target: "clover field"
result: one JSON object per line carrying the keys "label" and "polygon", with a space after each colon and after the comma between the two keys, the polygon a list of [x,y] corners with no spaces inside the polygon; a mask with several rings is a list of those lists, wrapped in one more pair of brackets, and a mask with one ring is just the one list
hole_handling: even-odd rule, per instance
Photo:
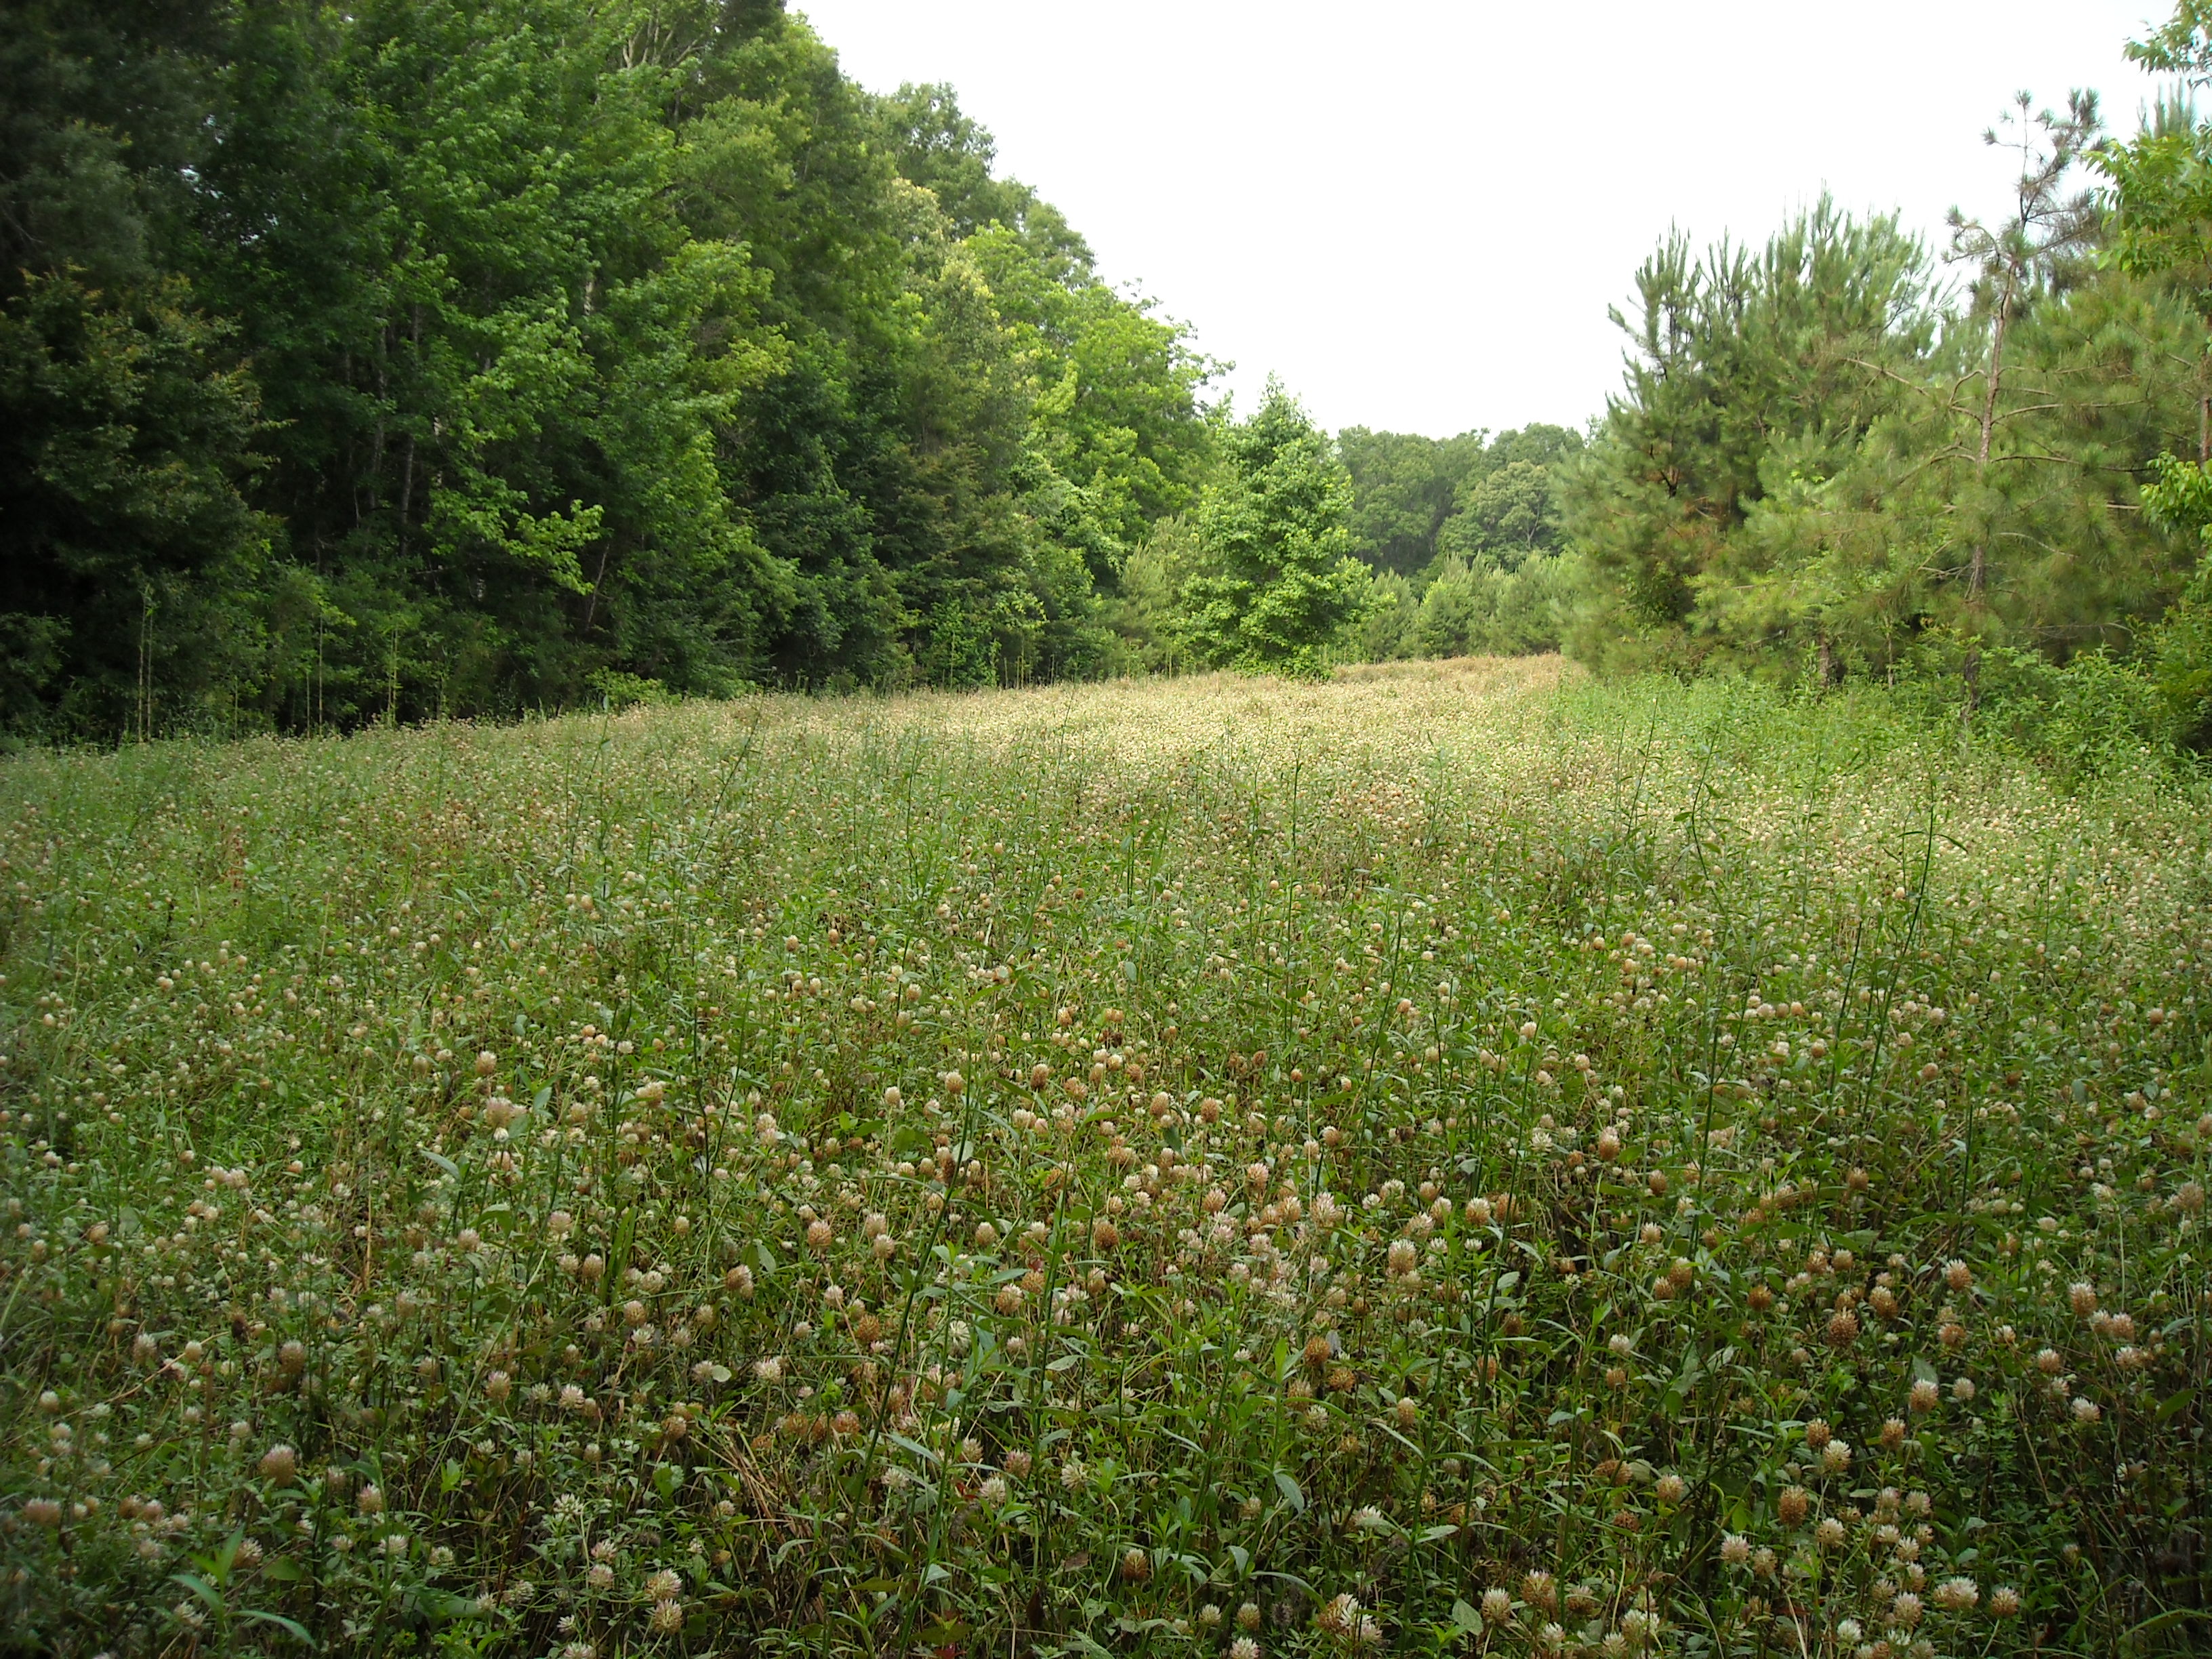
{"label": "clover field", "polygon": [[0,1653],[623,1654],[1854,1656],[2202,1652],[2212,1642],[2206,1480],[2212,830],[2203,789],[2148,769],[2065,793],[2026,766],[1875,702],[1791,702],[1742,685],[1580,682],[1550,660],[1370,670],[1316,686],[1214,678],[870,701],[770,697],[532,724],[15,758],[0,781]]}

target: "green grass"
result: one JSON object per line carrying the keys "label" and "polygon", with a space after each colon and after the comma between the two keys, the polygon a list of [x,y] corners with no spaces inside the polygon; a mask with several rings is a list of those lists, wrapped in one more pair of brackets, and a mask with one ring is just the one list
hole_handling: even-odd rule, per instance
{"label": "green grass", "polygon": [[2200,1652],[2207,1640],[2204,1213],[2212,846],[2201,793],[2125,769],[2076,793],[1875,703],[1790,704],[1741,687],[1562,683],[1549,663],[1370,671],[1318,688],[1212,679],[883,702],[765,699],[531,725],[20,759],[0,769],[0,1646],[72,1655],[208,1652],[1195,1654],[1634,1652],[1771,1655]]}

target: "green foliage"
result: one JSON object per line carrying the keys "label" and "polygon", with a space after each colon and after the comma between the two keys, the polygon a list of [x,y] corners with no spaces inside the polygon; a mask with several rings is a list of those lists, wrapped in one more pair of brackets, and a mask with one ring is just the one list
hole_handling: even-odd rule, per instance
{"label": "green foliage", "polygon": [[1173,673],[1196,665],[1183,633],[1182,593],[1185,582],[1200,568],[1202,550],[1195,526],[1188,516],[1178,515],[1161,521],[1145,541],[1131,552],[1121,572],[1118,594],[1109,607],[1111,625],[1117,637],[1116,661],[1134,672]]}
{"label": "green foliage", "polygon": [[[1687,240],[1675,235],[1637,274],[1642,311],[1633,324],[1615,315],[1634,343],[1626,381],[1584,464],[1571,471],[1561,508],[1567,535],[1581,551],[1589,583],[1578,602],[1571,647],[1593,663],[1691,665],[1709,654],[1727,615],[1761,599],[1764,558],[1744,531],[1753,508],[1783,477],[1820,482],[1833,475],[1897,396],[1892,371],[1919,361],[1936,335],[1925,252],[1889,217],[1857,222],[1824,202],[1778,233],[1759,255],[1725,243],[1693,259]],[[1750,631],[1763,639],[1771,625],[1753,617]]]}
{"label": "green foliage", "polygon": [[1110,587],[1122,556],[1161,519],[1189,509],[1211,459],[1213,428],[1203,417],[1199,392],[1217,366],[1188,350],[1185,327],[1158,318],[1150,302],[1125,300],[1084,270],[1057,278],[1013,231],[994,224],[969,242],[1016,349],[1038,386],[1034,414],[1040,453],[1079,489],[1103,538],[1085,552],[1097,579]]}
{"label": "green foliage", "polygon": [[1436,555],[1437,533],[1453,513],[1455,491],[1474,467],[1484,449],[1484,434],[1474,431],[1445,441],[1353,427],[1338,434],[1337,450],[1353,483],[1353,498],[1347,526],[1353,553],[1379,571],[1408,577],[1425,568]]}
{"label": "green foliage", "polygon": [[1412,633],[1420,601],[1420,591],[1412,580],[1394,572],[1385,572],[1374,578],[1370,609],[1360,624],[1356,649],[1361,661],[1384,662],[1413,656]]}
{"label": "green foliage", "polygon": [[1421,580],[1442,554],[1468,559],[1488,556],[1509,569],[1532,552],[1557,550],[1560,544],[1556,501],[1559,468],[1582,448],[1581,436],[1567,428],[1535,424],[1489,439],[1477,431],[1444,441],[1353,427],[1338,434],[1338,452],[1353,481],[1353,499],[1349,524],[1354,555],[1380,571]]}
{"label": "green foliage", "polygon": [[1547,554],[1531,555],[1507,566],[1484,554],[1468,561],[1446,553],[1427,582],[1412,629],[1410,655],[1435,658],[1476,654],[1521,655],[1557,650],[1559,644],[1558,606],[1567,592],[1563,557]]}
{"label": "green foliage", "polygon": [[1182,586],[1183,632],[1198,659],[1211,665],[1304,677],[1318,676],[1370,607],[1370,576],[1351,554],[1347,526],[1352,493],[1351,478],[1324,434],[1288,393],[1272,380],[1259,410],[1223,434],[1221,476],[1201,500],[1198,520],[1203,562]]}
{"label": "green foliage", "polygon": [[1481,452],[1456,489],[1453,515],[1441,526],[1436,542],[1438,554],[1469,561],[1486,559],[1509,573],[1530,557],[1557,553],[1563,548],[1559,502],[1562,477],[1584,447],[1581,435],[1570,429],[1540,423],[1501,433]]}
{"label": "green foliage", "polygon": [[2056,662],[2084,649],[2130,650],[2139,623],[2159,614],[2179,585],[2172,541],[2135,509],[2144,465],[2190,418],[2190,368],[2200,326],[2172,285],[2086,260],[2102,222],[2063,181],[2094,131],[2094,107],[2083,99],[2063,113],[2019,118],[2020,186],[2014,216],[1990,228],[1959,220],[1954,253],[1976,270],[1962,313],[1937,303],[1926,254],[1886,219],[1859,225],[1823,206],[1778,236],[1757,260],[1722,247],[1693,266],[1679,240],[1644,268],[1638,357],[1588,463],[1573,472],[1566,507],[1568,533],[1583,556],[1570,647],[1598,665],[1720,665],[1821,684],[1848,676],[1950,675],[1972,706],[1981,657],[1996,647],[2039,650]]}
{"label": "green foliage", "polygon": [[[2205,239],[2212,137],[2185,101],[2163,99],[2132,141],[2103,142],[2095,98],[2077,92],[2062,109],[2037,112],[2026,94],[1985,139],[2018,158],[2008,212],[1987,222],[1953,213],[1949,259],[1970,273],[1957,300],[1936,289],[1928,257],[1887,218],[1857,224],[1823,204],[1777,236],[1757,259],[1723,245],[1694,264],[1678,237],[1638,273],[1644,306],[1626,386],[1566,491],[1563,522],[1577,554],[1569,648],[1598,666],[1720,667],[1823,687],[1854,677],[1916,680],[2065,774],[2100,772],[2144,741],[2206,742],[2207,655],[2198,585],[2181,593],[2212,509],[2203,462],[2212,416],[2203,318],[2212,305],[2212,259]],[[2188,0],[2168,25],[2130,50],[2139,62],[2201,82],[2212,71],[2203,8]],[[2113,185],[2101,197],[2073,185],[2085,162]]]}
{"label": "green foliage", "polygon": [[271,527],[247,505],[258,418],[253,387],[239,368],[228,330],[196,309],[183,279],[149,279],[111,295],[94,289],[73,273],[31,276],[0,317],[0,520],[7,524],[11,555],[0,567],[0,616],[13,638],[0,663],[0,720],[25,734],[198,726],[213,716],[235,687],[253,685],[268,674],[265,550]]}
{"label": "green foliage", "polygon": [[[69,484],[37,471],[136,398],[138,448],[167,455],[204,505],[184,514],[110,503],[73,556],[172,575],[155,607],[150,691],[71,653],[137,637],[76,603],[52,536],[1,607],[26,645],[4,690],[13,727],[66,736],[171,727],[216,704],[232,722],[293,729],[430,714],[501,714],[590,699],[605,673],[714,695],[750,683],[846,684],[1096,674],[1112,656],[1097,609],[1151,524],[1191,504],[1212,443],[1186,331],[1101,284],[1079,237],[1026,186],[993,175],[991,141],[940,88],[874,99],[851,84],[807,26],[772,4],[384,0],[345,12],[283,1],[233,10],[138,9],[114,25],[34,7],[0,64],[19,100],[0,126],[0,190],[18,264],[49,286],[3,292],[15,447],[1,485],[52,520]],[[152,579],[108,581],[104,603],[136,605]]]}
{"label": "green foliage", "polygon": [[2212,750],[2212,465],[2186,463],[2166,453],[2154,459],[2154,482],[2142,489],[2145,515],[2168,530],[2191,538],[2202,547],[2196,574],[2154,632],[2151,648],[2152,676],[2173,739],[2199,752]]}
{"label": "green foliage", "polygon": [[1414,657],[1530,653],[1559,648],[1558,606],[1566,596],[1558,501],[1561,475],[1583,447],[1580,435],[1566,428],[1537,424],[1489,439],[1477,432],[1444,441],[1353,428],[1340,434],[1337,445],[1354,482],[1351,524],[1356,555],[1378,569],[1370,611],[1360,627],[1356,652],[1368,662]]}
{"label": "green foliage", "polygon": [[1534,554],[1554,550],[1558,544],[1558,524],[1551,470],[1534,462],[1513,460],[1462,489],[1459,511],[1443,526],[1437,541],[1441,555],[1462,558],[1489,556],[1505,565],[1515,565]]}
{"label": "green foliage", "polygon": [[2076,653],[2061,664],[2038,652],[1999,647],[1985,653],[1981,667],[1981,702],[1976,721],[1995,744],[2037,763],[2063,788],[2080,792],[2095,782],[2154,775],[2162,759],[2170,759],[2175,731],[2166,690],[2135,664],[2096,649]]}

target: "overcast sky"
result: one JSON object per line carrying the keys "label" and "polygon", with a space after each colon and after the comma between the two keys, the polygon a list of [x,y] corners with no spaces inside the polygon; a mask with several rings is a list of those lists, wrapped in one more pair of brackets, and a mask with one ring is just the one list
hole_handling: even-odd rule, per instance
{"label": "overcast sky", "polygon": [[2156,0],[1668,0],[1553,5],[1474,0],[794,0],[864,86],[949,80],[967,112],[997,135],[1001,167],[1060,206],[1090,240],[1109,281],[1139,286],[1237,369],[1229,380],[1243,408],[1273,371],[1331,428],[1353,424],[1440,434],[1541,420],[1580,423],[1619,383],[1621,343],[1606,309],[1628,297],[1633,270],[1672,224],[1706,241],[1724,232],[1757,240],[1826,187],[1848,209],[1901,209],[1909,224],[1940,242],[1947,208],[1999,211],[2011,173],[1978,137],[2021,88],[2051,105],[2076,85],[2098,88],[2114,125],[2130,126],[2154,83],[2122,57],[2123,43],[2171,9]]}

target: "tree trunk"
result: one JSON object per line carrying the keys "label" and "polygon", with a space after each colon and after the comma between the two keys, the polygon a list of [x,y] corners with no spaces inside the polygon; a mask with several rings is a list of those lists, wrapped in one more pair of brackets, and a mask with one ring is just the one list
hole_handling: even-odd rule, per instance
{"label": "tree trunk", "polygon": [[[1964,720],[1971,720],[1978,707],[1980,658],[1978,629],[1981,607],[1987,579],[1987,533],[1984,526],[1972,551],[1967,578],[1967,642],[1962,672],[1965,692]],[[1985,494],[2003,362],[2003,353],[2011,295],[2008,289],[2001,299],[1995,318],[1980,421],[1976,467],[1978,488]]]}

